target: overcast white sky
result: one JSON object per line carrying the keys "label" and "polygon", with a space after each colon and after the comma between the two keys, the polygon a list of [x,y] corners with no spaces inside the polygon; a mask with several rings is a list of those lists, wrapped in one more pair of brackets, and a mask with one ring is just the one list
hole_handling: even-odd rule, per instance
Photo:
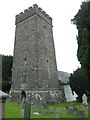
{"label": "overcast white sky", "polygon": [[36,3],[40,7],[48,14],[53,18],[53,33],[55,46],[56,54],[57,66],[58,70],[68,72],[70,73],[77,69],[80,65],[77,59],[77,44],[76,35],[78,32],[75,25],[71,24],[71,21],[70,21],[78,11],[80,7],[81,3],[82,0],[0,0],[0,38],[0,54],[9,55],[13,55],[14,44],[15,30],[15,15],[21,12],[22,12],[29,7]]}

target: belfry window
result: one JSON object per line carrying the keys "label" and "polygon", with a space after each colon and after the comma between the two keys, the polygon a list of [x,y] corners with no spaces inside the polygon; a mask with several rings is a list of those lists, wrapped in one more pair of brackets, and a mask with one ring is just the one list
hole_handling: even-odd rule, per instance
{"label": "belfry window", "polygon": [[27,75],[23,75],[21,76],[22,82],[23,83],[27,83]]}
{"label": "belfry window", "polygon": [[26,57],[24,60],[26,61]]}
{"label": "belfry window", "polygon": [[26,65],[26,57],[24,60],[24,64]]}
{"label": "belfry window", "polygon": [[48,64],[48,60],[47,58],[47,62]]}

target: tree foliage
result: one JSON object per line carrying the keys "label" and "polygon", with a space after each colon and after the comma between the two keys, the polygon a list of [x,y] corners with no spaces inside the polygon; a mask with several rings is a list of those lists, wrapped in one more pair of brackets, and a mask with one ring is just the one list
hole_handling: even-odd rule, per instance
{"label": "tree foliage", "polygon": [[75,24],[78,30],[77,42],[78,44],[77,57],[81,65],[81,68],[77,69],[74,73],[74,74],[70,76],[70,83],[73,91],[74,89],[75,91],[79,96],[80,97],[82,93],[86,93],[88,92],[89,94],[90,90],[90,86],[89,88],[90,82],[90,2],[82,2],[81,8],[80,8],[78,12],[71,21],[74,23],[72,24]]}
{"label": "tree foliage", "polygon": [[69,79],[71,88],[73,89],[71,90],[76,92],[76,94],[78,94],[80,102],[82,97],[82,96],[85,92],[87,95],[88,81],[86,81],[86,70],[82,68],[79,68],[75,71],[74,71],[73,75],[72,73]]}
{"label": "tree foliage", "polygon": [[77,55],[78,59],[80,62],[82,66],[86,66],[89,65],[90,61],[90,2],[83,2],[81,6],[81,8],[76,15],[75,15],[73,20],[72,20],[74,24],[76,24],[78,30],[78,34],[77,38],[78,48]]}
{"label": "tree foliage", "polygon": [[12,70],[12,65],[13,57],[11,56],[7,56],[3,55],[2,58],[2,90],[5,92],[9,92],[11,86],[11,82]]}

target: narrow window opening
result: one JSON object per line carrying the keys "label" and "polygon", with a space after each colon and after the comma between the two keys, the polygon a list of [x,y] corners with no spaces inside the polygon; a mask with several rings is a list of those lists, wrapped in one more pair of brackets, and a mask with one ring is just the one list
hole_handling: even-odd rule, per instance
{"label": "narrow window opening", "polygon": [[47,62],[48,64],[48,60],[47,58]]}
{"label": "narrow window opening", "polygon": [[26,61],[26,58],[23,60]]}
{"label": "narrow window opening", "polygon": [[26,57],[24,60],[24,64],[26,65]]}

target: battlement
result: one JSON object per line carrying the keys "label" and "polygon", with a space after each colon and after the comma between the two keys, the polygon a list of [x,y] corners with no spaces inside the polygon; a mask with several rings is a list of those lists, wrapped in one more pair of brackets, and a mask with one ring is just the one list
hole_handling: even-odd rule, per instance
{"label": "battlement", "polygon": [[16,19],[15,24],[16,25],[21,22],[30,17],[36,14],[40,16],[41,17],[50,24],[52,25],[52,18],[47,14],[45,13],[47,12],[43,11],[40,7],[39,8],[37,4],[34,4],[33,7],[29,7],[28,9],[24,10],[24,12],[20,12],[22,13],[16,15]]}

